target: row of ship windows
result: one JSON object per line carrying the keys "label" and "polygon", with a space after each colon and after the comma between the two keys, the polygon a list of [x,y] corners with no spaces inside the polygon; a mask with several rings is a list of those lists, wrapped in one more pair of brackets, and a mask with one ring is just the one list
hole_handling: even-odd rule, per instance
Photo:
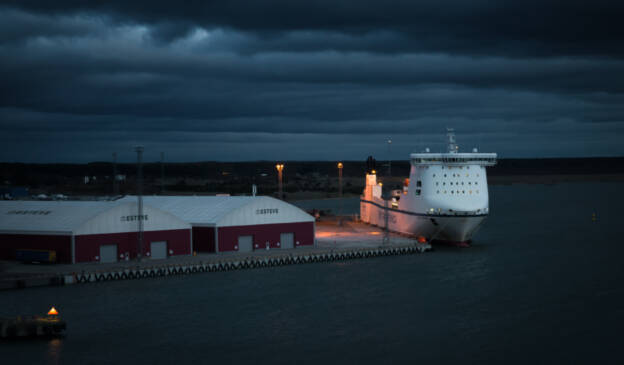
{"label": "row of ship windows", "polygon": [[[451,189],[450,194],[466,194],[466,191],[464,190],[461,191],[459,190],[456,191],[452,190]],[[442,190],[444,191],[437,190],[437,194],[444,193],[442,194],[447,194],[447,190]],[[468,194],[472,194],[473,192],[474,191],[470,190],[469,189]],[[475,193],[478,194],[479,192],[479,190],[476,190]]]}
{"label": "row of ship windows", "polygon": [[[464,185],[464,182],[456,182],[455,185]],[[472,182],[468,182],[468,185],[472,185]],[[478,182],[474,182],[474,185],[478,185]],[[440,185],[439,184],[439,182],[436,182],[436,186]],[[445,183],[444,181],[442,185],[446,185],[446,181]],[[451,187],[453,184],[453,182],[450,182]]]}
{"label": "row of ship windows", "polygon": [[[458,174],[453,173],[452,176],[453,177],[462,177],[460,176],[462,175]],[[469,177],[469,174],[467,173],[464,175],[467,177]],[[434,172],[433,177],[436,177],[436,175]],[[445,177],[447,177],[447,174],[442,175]],[[479,175],[477,172],[476,176],[479,177]]]}

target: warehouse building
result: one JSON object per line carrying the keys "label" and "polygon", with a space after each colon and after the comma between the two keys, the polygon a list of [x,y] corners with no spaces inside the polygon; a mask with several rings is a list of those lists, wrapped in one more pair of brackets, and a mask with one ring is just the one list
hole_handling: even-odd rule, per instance
{"label": "warehouse building", "polygon": [[[249,252],[260,249],[286,249],[314,245],[314,218],[299,208],[283,201],[265,196],[145,196],[144,200],[145,204],[169,213],[190,224],[192,228],[193,250],[199,252]],[[119,200],[129,202],[137,199],[136,197],[129,196]]]}
{"label": "warehouse building", "polygon": [[90,262],[110,262],[136,258],[138,249],[138,220],[142,220],[144,226],[143,255],[155,259],[178,255],[188,255],[195,251],[208,253],[225,252],[250,252],[254,250],[285,249],[314,245],[314,218],[295,206],[270,197],[205,196],[145,196],[142,217],[137,216],[137,197],[129,196],[113,201],[0,201],[0,259],[15,259],[17,250],[42,250],[55,251],[58,263]]}
{"label": "warehouse building", "polygon": [[142,219],[144,227],[143,256],[155,258],[164,258],[174,255],[189,255],[191,251],[191,233],[189,224],[170,214],[145,205],[142,217],[137,216],[136,198],[134,202],[82,201],[0,201],[0,259],[15,259],[17,250],[40,250],[55,251],[57,262],[64,263],[89,262],[113,262],[126,259],[136,258],[138,249],[138,220]]}

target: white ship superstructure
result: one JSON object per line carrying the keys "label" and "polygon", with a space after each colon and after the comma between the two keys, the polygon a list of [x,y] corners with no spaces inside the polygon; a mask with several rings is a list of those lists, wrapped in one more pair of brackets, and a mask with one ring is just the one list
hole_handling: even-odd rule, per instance
{"label": "white ship superstructure", "polygon": [[495,165],[497,157],[497,153],[478,153],[476,149],[469,153],[460,153],[452,129],[448,129],[448,153],[432,153],[427,149],[422,153],[411,153],[410,158],[411,169],[409,179],[406,179],[402,190],[395,190],[387,197],[382,195],[382,183],[378,181],[376,171],[368,171],[366,177],[366,185],[360,204],[360,214],[362,221],[382,227],[387,227],[391,231],[424,237],[428,240],[444,241],[461,245],[469,243],[473,234],[485,220],[489,213],[488,187],[485,167]]}

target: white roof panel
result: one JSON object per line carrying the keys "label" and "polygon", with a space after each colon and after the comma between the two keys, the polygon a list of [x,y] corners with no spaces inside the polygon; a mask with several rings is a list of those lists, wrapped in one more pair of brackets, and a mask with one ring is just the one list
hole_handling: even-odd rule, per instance
{"label": "white roof panel", "polygon": [[138,219],[144,220],[144,231],[183,229],[191,228],[188,223],[172,214],[144,203],[144,218],[139,218],[137,214],[137,205],[135,200],[125,201],[0,201],[0,232],[9,233],[41,233],[58,234],[62,233],[85,234],[93,234],[131,232],[138,230]]}
{"label": "white roof panel", "polygon": [[[314,221],[314,218],[295,206],[274,198],[262,196],[144,196],[144,204],[149,205],[158,209],[168,212],[184,221],[194,225],[228,225],[242,225]],[[116,201],[136,201],[136,196],[127,196]],[[268,210],[274,208],[278,208],[278,211]]]}
{"label": "white roof panel", "polygon": [[78,227],[97,215],[114,206],[110,202],[88,201],[0,201],[0,231],[19,232],[71,232]]}

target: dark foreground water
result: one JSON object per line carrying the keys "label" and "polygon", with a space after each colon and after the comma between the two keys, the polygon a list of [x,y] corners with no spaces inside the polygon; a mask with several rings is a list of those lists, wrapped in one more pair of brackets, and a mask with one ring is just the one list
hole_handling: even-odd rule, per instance
{"label": "dark foreground water", "polygon": [[[0,364],[34,364],[147,363],[151,364],[296,363],[482,363],[622,363],[624,359],[624,243],[623,185],[599,183],[592,184],[530,185],[491,187],[491,217],[477,236],[472,249],[440,248],[428,254],[198,275],[182,277],[0,292],[0,316],[43,312],[54,304],[69,324],[66,339],[0,343]],[[598,222],[591,222],[592,211],[597,213]]]}

